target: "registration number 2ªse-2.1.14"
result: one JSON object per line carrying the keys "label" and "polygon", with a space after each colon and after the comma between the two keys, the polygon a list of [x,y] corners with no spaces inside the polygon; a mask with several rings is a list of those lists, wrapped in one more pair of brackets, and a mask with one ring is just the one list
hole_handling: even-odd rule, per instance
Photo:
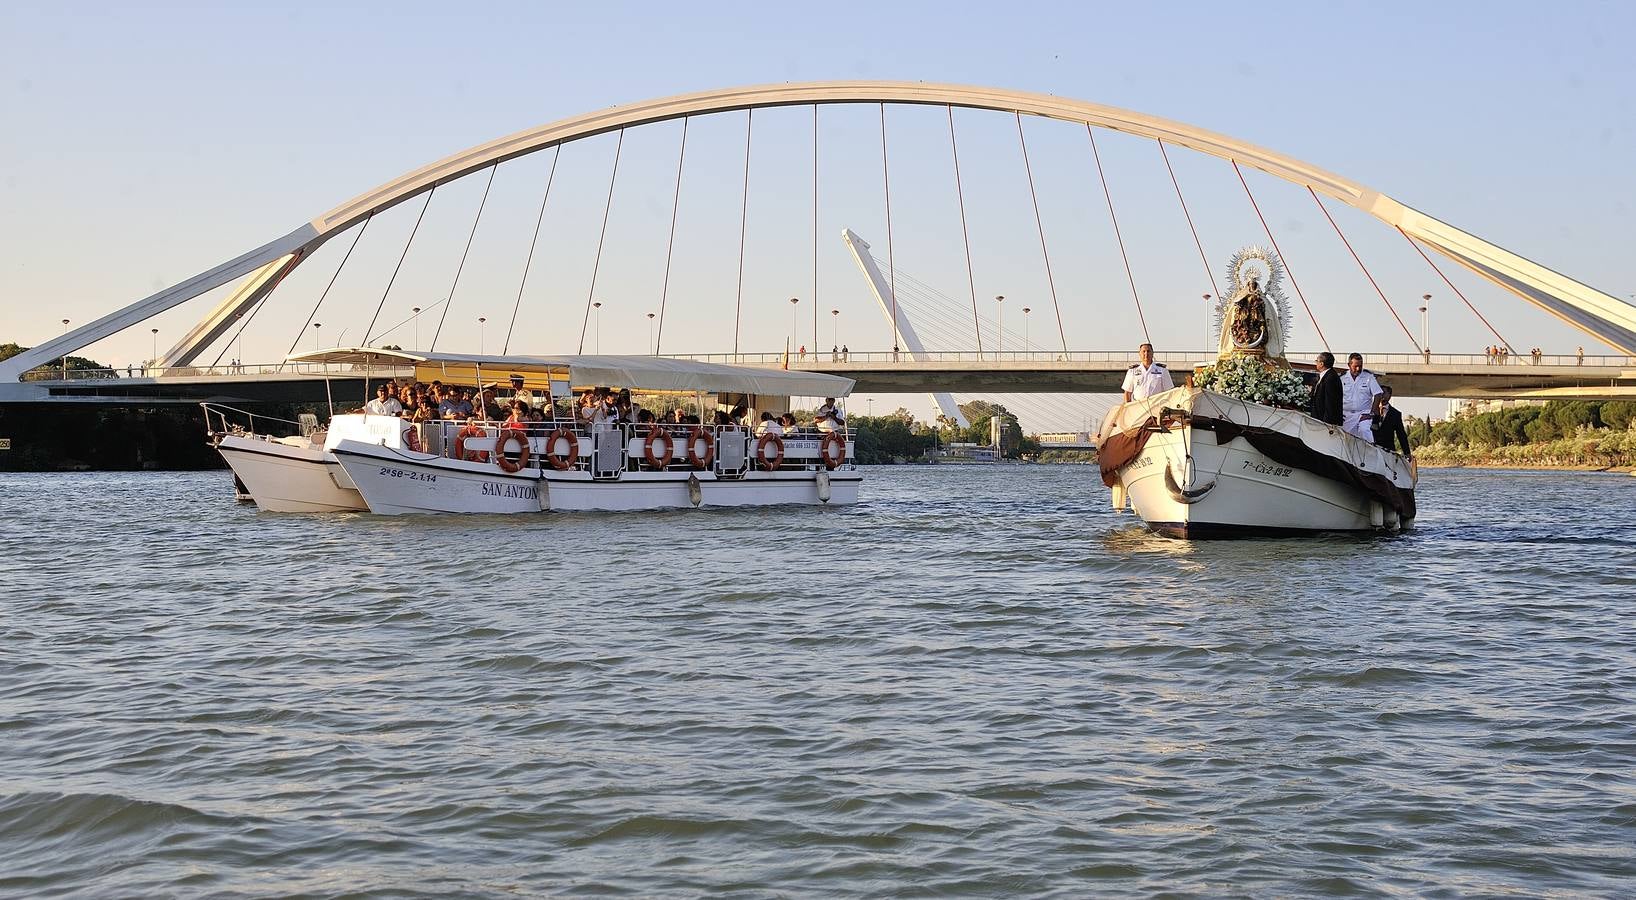
{"label": "registration number 2\u00aase-2.1.14", "polygon": [[436,474],[404,470],[390,467],[381,467],[379,472],[382,476],[435,483],[437,479]]}
{"label": "registration number 2\u00aase-2.1.14", "polygon": [[1273,466],[1246,460],[1243,464],[1243,469],[1254,471],[1263,475],[1288,478],[1292,471],[1292,467]]}

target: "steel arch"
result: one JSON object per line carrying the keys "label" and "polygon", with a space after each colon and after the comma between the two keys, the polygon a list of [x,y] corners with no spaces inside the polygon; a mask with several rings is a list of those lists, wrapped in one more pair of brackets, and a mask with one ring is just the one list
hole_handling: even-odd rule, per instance
{"label": "steel arch", "polygon": [[689,116],[753,108],[817,104],[874,103],[945,105],[1031,115],[1107,129],[1163,141],[1248,166],[1321,193],[1367,213],[1509,291],[1626,353],[1636,353],[1636,309],[1613,297],[1409,207],[1373,189],[1311,164],[1228,136],[1164,118],[1109,106],[1048,95],[984,87],[892,81],[837,81],[726,88],[633,103],[567,118],[469,148],[393,179],[334,208],[275,241],[1,363],[0,380],[18,380],[26,370],[83,347],[238,278],[250,277],[164,356],[161,366],[187,365],[325,241],[363,219],[482,168],[568,142],[616,130]]}

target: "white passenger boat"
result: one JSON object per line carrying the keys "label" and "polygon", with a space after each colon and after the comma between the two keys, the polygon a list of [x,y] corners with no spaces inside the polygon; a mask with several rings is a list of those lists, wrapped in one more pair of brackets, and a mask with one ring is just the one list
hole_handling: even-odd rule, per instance
{"label": "white passenger boat", "polygon": [[[344,437],[399,447],[409,446],[408,424],[398,417],[354,414],[332,415],[327,428],[319,429],[315,416],[304,416],[305,421],[290,422],[208,402],[203,406],[213,442],[242,487],[241,497],[254,501],[263,511],[287,513],[365,511],[368,507],[330,451]],[[298,434],[278,436],[268,430],[298,430]]]}
{"label": "white passenger boat", "polygon": [[1236,255],[1228,273],[1233,295],[1221,305],[1218,360],[1195,371],[1196,387],[1182,387],[1114,408],[1099,433],[1099,462],[1116,510],[1129,506],[1155,531],[1176,537],[1230,537],[1340,531],[1398,531],[1414,523],[1416,471],[1412,461],[1290,407],[1304,401],[1306,390],[1283,358],[1283,339],[1291,324],[1277,287],[1281,270],[1275,254],[1252,247]]}
{"label": "white passenger boat", "polygon": [[[417,381],[473,385],[521,374],[527,390],[541,401],[543,421],[522,423],[428,421],[407,426],[408,431],[368,436],[332,428],[312,457],[327,465],[330,456],[343,473],[334,486],[354,489],[370,511],[380,514],[425,513],[532,513],[550,510],[638,510],[678,507],[856,503],[862,478],[853,462],[854,444],[844,429],[761,436],[739,424],[710,424],[717,414],[735,410],[752,422],[762,413],[787,413],[793,398],[845,398],[854,382],[828,375],[644,357],[590,356],[477,356],[339,348],[294,355],[291,362],[414,367]],[[624,389],[651,412],[674,412],[690,421],[608,425],[587,423],[576,416],[571,403],[575,391],[589,388]]]}

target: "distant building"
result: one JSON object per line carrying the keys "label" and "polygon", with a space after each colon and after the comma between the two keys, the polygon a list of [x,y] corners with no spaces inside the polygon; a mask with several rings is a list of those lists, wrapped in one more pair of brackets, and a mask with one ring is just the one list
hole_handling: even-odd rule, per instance
{"label": "distant building", "polygon": [[1506,409],[1529,406],[1542,406],[1546,402],[1542,400],[1512,399],[1457,399],[1449,401],[1448,412],[1448,419],[1456,419]]}

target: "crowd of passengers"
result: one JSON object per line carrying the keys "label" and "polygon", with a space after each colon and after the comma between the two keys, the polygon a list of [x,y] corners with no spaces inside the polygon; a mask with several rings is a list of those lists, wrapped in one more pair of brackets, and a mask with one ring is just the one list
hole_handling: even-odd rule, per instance
{"label": "crowd of passengers", "polygon": [[[699,416],[679,408],[657,414],[634,403],[629,389],[590,388],[583,391],[571,409],[545,396],[538,402],[519,374],[510,377],[510,396],[501,399],[498,382],[487,384],[475,395],[471,388],[444,385],[441,381],[405,383],[384,382],[377,386],[375,398],[364,405],[364,413],[397,416],[413,422],[451,421],[460,422],[481,421],[523,426],[547,423],[557,426],[572,420],[586,431],[626,425],[703,425]],[[793,435],[810,431],[790,412],[778,415],[762,412],[755,434]],[[832,398],[826,398],[815,412],[810,432],[820,434],[844,429],[845,419]],[[709,425],[748,427],[749,408],[742,403],[729,410],[716,410]]]}

